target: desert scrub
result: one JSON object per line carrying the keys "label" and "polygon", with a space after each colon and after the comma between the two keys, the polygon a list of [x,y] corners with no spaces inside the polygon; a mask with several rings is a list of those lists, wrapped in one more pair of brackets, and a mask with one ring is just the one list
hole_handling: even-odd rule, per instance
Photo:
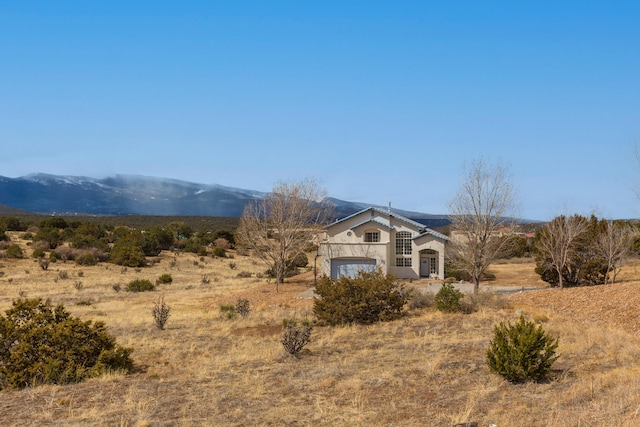
{"label": "desert scrub", "polygon": [[128,283],[127,290],[131,292],[138,292],[151,291],[155,290],[155,285],[150,281],[146,279],[137,279]]}
{"label": "desert scrub", "polygon": [[243,317],[247,317],[249,315],[250,311],[250,304],[249,300],[243,298],[239,298],[236,303],[235,307],[235,311]]}
{"label": "desert scrub", "polygon": [[296,356],[304,347],[304,346],[310,342],[310,338],[313,326],[307,322],[303,322],[302,326],[296,323],[298,322],[287,319],[283,319],[283,333],[281,342],[285,350],[290,354]]}
{"label": "desert scrub", "polygon": [[152,310],[152,314],[156,327],[163,331],[170,315],[171,308],[165,303],[163,294],[158,299],[154,306]]}
{"label": "desert scrub", "polygon": [[166,273],[161,275],[160,275],[157,281],[160,284],[169,284],[173,282],[173,279],[171,275]]}
{"label": "desert scrub", "polygon": [[116,344],[115,338],[108,333],[102,322],[83,321],[70,315],[61,304],[55,307],[39,299],[20,299],[13,302],[12,308],[6,311],[6,316],[0,315],[0,353],[0,387],[20,388],[47,383],[60,384],[78,382],[86,378],[99,375],[110,370],[131,371],[133,364],[130,355],[132,349],[122,347]]}
{"label": "desert scrub", "polygon": [[502,322],[494,327],[494,336],[486,355],[487,363],[491,371],[502,376],[507,380],[514,383],[520,383],[528,381],[542,381],[548,376],[552,365],[558,358],[555,354],[558,344],[558,339],[546,334],[542,327],[538,326],[521,316],[518,322],[514,324]]}
{"label": "desert scrub", "polygon": [[321,298],[315,298],[313,310],[320,323],[335,325],[358,323],[359,324],[369,324],[397,319],[403,316],[403,308],[407,301],[408,296],[401,284],[397,282],[394,276],[385,274],[380,271],[368,272],[360,271],[355,278],[343,277],[337,280],[330,279],[325,276],[320,281],[316,287],[315,293]]}

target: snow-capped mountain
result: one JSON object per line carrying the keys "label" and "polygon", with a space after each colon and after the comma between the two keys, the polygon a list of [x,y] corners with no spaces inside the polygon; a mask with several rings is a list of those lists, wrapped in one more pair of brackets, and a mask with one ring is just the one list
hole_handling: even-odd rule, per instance
{"label": "snow-capped mountain", "polygon": [[[180,180],[132,175],[117,175],[101,179],[81,176],[62,176],[38,173],[16,178],[0,177],[0,204],[37,213],[65,215],[79,214],[102,215],[152,215],[175,216],[209,216],[240,217],[247,202],[263,197],[265,193],[251,190],[215,185],[195,183]],[[449,223],[446,216],[404,211],[393,209],[398,213],[426,224],[431,227],[438,227]],[[372,205],[332,199],[336,218],[348,215]]]}

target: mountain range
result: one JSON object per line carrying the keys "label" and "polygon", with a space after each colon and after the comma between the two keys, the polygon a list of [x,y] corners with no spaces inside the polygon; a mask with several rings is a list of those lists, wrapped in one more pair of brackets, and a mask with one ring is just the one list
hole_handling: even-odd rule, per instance
{"label": "mountain range", "polygon": [[[0,204],[13,208],[42,214],[67,215],[114,215],[203,216],[240,217],[246,204],[251,201],[264,197],[267,193],[218,185],[202,184],[172,179],[132,175],[117,175],[101,179],[79,176],[62,176],[38,173],[16,178],[0,177]],[[395,212],[434,228],[446,225],[450,222],[446,215],[435,215],[394,209]],[[348,215],[373,205],[330,198],[337,218]]]}

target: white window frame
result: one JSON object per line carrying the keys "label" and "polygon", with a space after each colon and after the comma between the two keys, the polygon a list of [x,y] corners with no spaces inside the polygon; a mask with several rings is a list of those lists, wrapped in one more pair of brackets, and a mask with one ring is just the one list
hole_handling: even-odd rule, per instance
{"label": "white window frame", "polygon": [[395,240],[395,245],[396,255],[412,255],[412,242],[411,238],[412,238],[411,232],[405,231],[400,231],[396,233]]}

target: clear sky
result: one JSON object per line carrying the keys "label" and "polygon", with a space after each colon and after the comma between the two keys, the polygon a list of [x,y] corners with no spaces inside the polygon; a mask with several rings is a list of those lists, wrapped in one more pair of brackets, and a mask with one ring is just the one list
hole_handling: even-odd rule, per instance
{"label": "clear sky", "polygon": [[640,218],[640,202],[632,188],[640,179],[632,147],[640,141],[640,1],[313,1],[0,1],[0,175],[15,177],[37,172],[100,177],[116,174],[138,174],[267,191],[278,181],[316,177],[333,197],[437,214],[446,213],[448,202],[458,185],[463,164],[481,156],[486,160],[500,159],[510,166],[513,182],[520,194],[522,217],[545,220],[562,213],[596,214],[608,218]]}

